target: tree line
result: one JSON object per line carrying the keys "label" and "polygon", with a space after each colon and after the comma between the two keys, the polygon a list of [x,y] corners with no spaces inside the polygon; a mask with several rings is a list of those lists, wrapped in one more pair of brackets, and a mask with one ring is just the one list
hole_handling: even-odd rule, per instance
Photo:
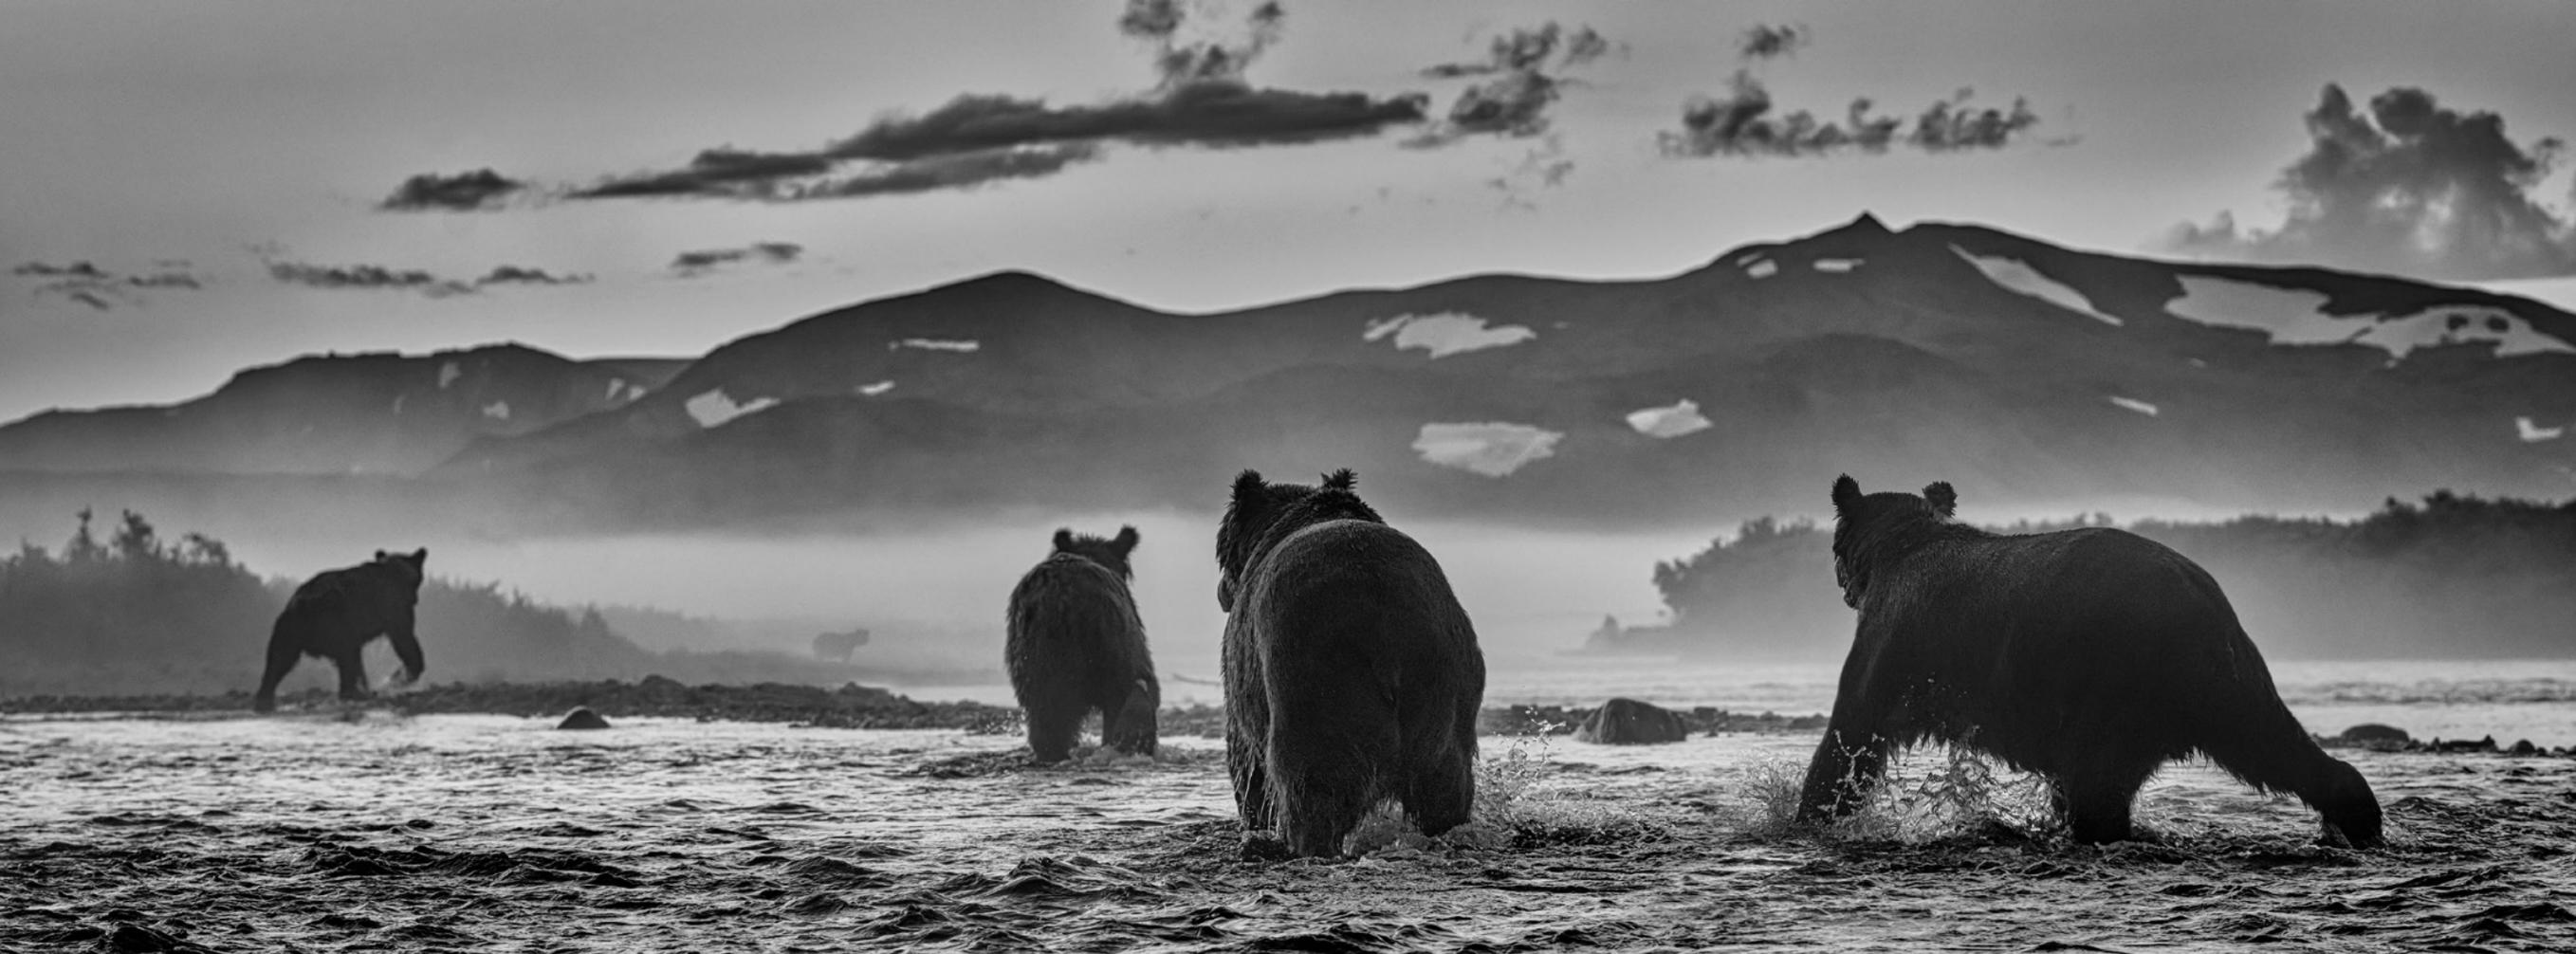
{"label": "tree line", "polygon": [[[2207,568],[2225,589],[2249,632],[2268,654],[2296,658],[2564,657],[2576,651],[2576,499],[2563,504],[2459,495],[2444,489],[2412,503],[2389,497],[2378,510],[2356,519],[2243,516],[2215,523],[2142,520],[2120,526],[2105,513],[1987,528],[2013,534],[2116,525],[2172,547]],[[1691,555],[1654,564],[1652,578],[1666,608],[1664,621],[1648,626],[1604,625],[1587,644],[1594,650],[1833,658],[1847,649],[1853,620],[1834,583],[1830,524],[1763,517]]]}

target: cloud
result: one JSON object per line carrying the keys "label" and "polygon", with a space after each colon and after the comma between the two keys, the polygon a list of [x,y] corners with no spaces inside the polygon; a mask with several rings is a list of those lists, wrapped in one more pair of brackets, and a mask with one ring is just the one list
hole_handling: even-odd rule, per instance
{"label": "cloud", "polygon": [[194,290],[203,288],[203,282],[198,276],[182,270],[186,263],[162,263],[162,271],[127,274],[104,269],[89,261],[83,260],[60,265],[39,261],[26,262],[13,267],[10,275],[49,279],[31,292],[36,296],[53,295],[102,311],[143,303],[139,289]]}
{"label": "cloud", "polygon": [[1915,117],[1910,131],[1901,117],[1871,115],[1875,103],[1866,97],[1853,99],[1841,120],[1823,119],[1804,109],[1778,116],[1767,88],[1747,70],[1738,69],[1730,78],[1728,92],[1722,96],[1695,95],[1684,103],[1681,128],[1657,133],[1658,148],[1667,157],[1761,156],[1810,157],[1850,151],[1879,155],[1898,145],[1934,153],[1999,149],[2021,140],[2040,121],[2024,99],[2017,98],[2009,109],[1971,107],[1972,90],[1962,89],[1949,99],[1937,100]]}
{"label": "cloud", "polygon": [[1415,149],[1444,146],[1478,133],[1527,138],[1548,131],[1547,109],[1559,98],[1565,71],[1587,64],[1613,51],[1612,43],[1588,25],[1568,30],[1552,20],[1536,28],[1515,29],[1491,40],[1484,61],[1441,64],[1423,69],[1423,75],[1434,78],[1491,77],[1464,88],[1440,125],[1405,142]]}
{"label": "cloud", "polygon": [[[1130,0],[1117,24],[1123,34],[1155,45],[1154,63],[1160,75],[1161,88],[1168,90],[1209,82],[1241,84],[1247,68],[1282,37],[1285,23],[1284,7],[1277,2],[1263,2],[1252,9],[1238,26],[1221,22],[1210,28],[1211,17],[1192,15],[1190,7],[1176,0]],[[1194,28],[1201,36],[1185,38],[1183,33]]]}
{"label": "cloud", "polygon": [[1095,159],[1099,148],[1088,141],[1047,145],[990,149],[931,156],[845,177],[820,179],[800,186],[791,194],[795,199],[845,198],[971,188],[1003,179],[1034,178],[1053,174],[1071,164]]}
{"label": "cloud", "polygon": [[378,205],[379,209],[391,211],[470,211],[496,208],[499,200],[524,188],[525,183],[502,176],[492,169],[485,168],[450,176],[427,173],[411,176]]}
{"label": "cloud", "polygon": [[724,265],[742,262],[781,264],[793,261],[800,257],[805,248],[797,243],[771,241],[754,243],[748,246],[681,252],[668,267],[684,277],[693,277]]}
{"label": "cloud", "polygon": [[465,280],[443,277],[425,270],[393,268],[377,264],[326,265],[289,261],[268,261],[269,275],[278,282],[322,289],[347,290],[392,290],[415,291],[434,298],[473,294],[485,287],[497,285],[554,285],[590,283],[591,276],[583,274],[556,275],[542,269],[506,264],[496,266],[481,277]]}
{"label": "cloud", "polygon": [[318,265],[309,263],[278,261],[268,263],[269,274],[278,282],[325,289],[383,289],[416,290],[434,297],[471,293],[474,287],[466,282],[441,278],[427,271],[395,269],[373,264],[343,265]]}
{"label": "cloud", "polygon": [[2441,106],[2426,90],[2398,86],[2373,97],[2362,113],[2339,85],[2328,84],[2316,108],[2303,115],[2312,147],[2283,170],[2273,187],[2289,200],[2289,215],[2275,230],[2241,228],[2223,211],[2208,226],[2180,223],[2160,242],[2168,250],[2257,261],[2321,264],[2458,282],[2576,275],[2576,224],[2532,197],[2566,147],[2554,137],[2519,145],[2506,134],[2503,118],[2489,111],[2463,112]]}
{"label": "cloud", "polygon": [[473,284],[477,287],[504,284],[558,285],[575,284],[586,284],[593,280],[592,276],[585,274],[556,275],[540,269],[506,264],[495,267],[485,275],[474,280]]}
{"label": "cloud", "polygon": [[1744,32],[1739,43],[1739,59],[1750,62],[1771,59],[1792,54],[1811,43],[1813,37],[1812,30],[1803,25],[1781,25],[1757,24]]}
{"label": "cloud", "polygon": [[619,176],[563,192],[565,197],[586,200],[681,197],[780,202],[970,189],[997,181],[1040,178],[1101,157],[1110,142],[1155,147],[1241,148],[1295,144],[1374,135],[1390,126],[1426,122],[1429,99],[1417,93],[1379,98],[1358,92],[1319,93],[1255,87],[1243,75],[1284,33],[1285,11],[1276,1],[1259,4],[1239,20],[1214,16],[1211,3],[1174,0],[1131,0],[1117,22],[1121,33],[1150,44],[1157,83],[1153,89],[1093,104],[1052,105],[1042,99],[990,94],[962,94],[925,113],[885,113],[851,135],[810,150],[765,153],[728,146],[702,150],[685,167]]}

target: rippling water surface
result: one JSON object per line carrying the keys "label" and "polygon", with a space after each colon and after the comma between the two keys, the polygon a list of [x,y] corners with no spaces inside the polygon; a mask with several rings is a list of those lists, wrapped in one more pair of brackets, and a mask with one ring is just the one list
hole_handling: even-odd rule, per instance
{"label": "rippling water surface", "polygon": [[[0,719],[0,948],[163,950],[841,950],[1492,951],[1768,948],[2219,950],[2281,940],[2298,949],[2564,949],[2576,940],[2576,759],[2345,752],[2373,781],[2390,814],[2391,848],[2366,854],[2315,845],[2315,817],[2294,801],[2258,796],[2204,767],[2176,766],[2142,795],[2141,817],[2160,840],[2098,849],[1969,821],[1831,840],[1782,834],[1765,819],[1815,743],[1813,735],[1726,735],[1643,749],[1486,738],[1489,803],[1488,821],[1441,842],[1385,836],[1359,861],[1279,861],[1244,857],[1216,740],[1176,738],[1162,760],[1040,769],[1023,764],[1014,738],[941,731],[866,731],[636,718],[605,732],[558,733],[547,720],[346,710],[276,717]],[[1940,759],[1918,756],[1898,789],[1932,793]]]}

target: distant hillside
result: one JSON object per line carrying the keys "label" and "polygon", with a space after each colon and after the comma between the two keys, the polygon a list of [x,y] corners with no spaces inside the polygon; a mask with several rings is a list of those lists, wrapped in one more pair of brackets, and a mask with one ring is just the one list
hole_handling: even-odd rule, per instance
{"label": "distant hillside", "polygon": [[528,433],[630,403],[678,374],[685,360],[628,358],[581,362],[515,344],[412,356],[384,353],[307,356],[281,364],[244,370],[210,395],[177,404],[43,413],[0,427],[0,470],[55,472],[165,472],[243,474],[414,474],[446,459],[479,437]]}
{"label": "distant hillside", "polygon": [[[2139,521],[2123,528],[2166,544],[2205,566],[2221,584],[2257,645],[2274,658],[2562,658],[2576,655],[2576,498],[2559,505],[2460,496],[2445,491],[2411,504],[2391,499],[2367,518],[2347,521],[2250,516],[2214,523]],[[1699,552],[1652,568],[1653,580],[1667,605],[1668,623],[1598,630],[1587,645],[1591,651],[1725,656],[1735,658],[1839,658],[1849,647],[1855,619],[1834,583],[1830,525],[1763,518]],[[2099,515],[2056,523],[2023,523],[1991,529],[2009,533],[2031,533],[2111,523]]]}
{"label": "distant hillside", "polygon": [[508,422],[481,415],[492,396],[459,399],[429,434],[404,431],[389,406],[436,400],[446,358],[402,359],[352,377],[398,376],[412,391],[311,388],[241,420],[174,408],[116,457],[68,437],[43,445],[14,432],[86,427],[40,419],[0,430],[0,468],[133,465],[232,473],[281,461],[422,476],[412,484],[351,485],[365,513],[432,496],[480,502],[461,510],[498,528],[739,525],[958,509],[1216,508],[1226,477],[1246,465],[1284,476],[1355,466],[1375,500],[1408,513],[1520,521],[1644,525],[1812,510],[1823,483],[1846,471],[1870,483],[1948,479],[2003,503],[2077,508],[2108,499],[2177,502],[2205,511],[2351,511],[2428,486],[2547,498],[2576,490],[2576,317],[2524,299],[2390,278],[2317,270],[2166,262],[2080,252],[1977,226],[1926,224],[1892,232],[1870,217],[1801,240],[1743,246],[1685,274],[1649,281],[1594,282],[1486,275],[1397,290],[1347,292],[1214,315],[1171,315],[1013,271],[825,312],[717,347],[656,387],[609,387],[610,362],[536,376],[561,402],[512,400]]}

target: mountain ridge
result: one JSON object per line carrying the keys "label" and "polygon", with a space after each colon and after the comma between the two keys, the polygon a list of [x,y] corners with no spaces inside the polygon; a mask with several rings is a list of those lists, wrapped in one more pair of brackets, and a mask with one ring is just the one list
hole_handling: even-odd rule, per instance
{"label": "mountain ridge", "polygon": [[[455,427],[449,455],[403,457],[419,480],[490,489],[507,501],[545,501],[609,526],[756,519],[877,507],[1087,507],[1195,500],[1243,465],[1292,473],[1354,465],[1387,499],[1464,517],[1643,520],[1810,509],[1816,481],[1844,471],[1906,481],[1972,481],[2014,498],[2167,497],[2232,509],[2351,509],[2440,486],[2493,494],[2548,496],[2576,491],[2576,441],[2534,436],[2576,421],[2576,317],[2525,298],[2324,269],[2164,261],[2069,249],[1985,226],[1925,221],[1894,231],[1870,215],[1794,240],[1745,244],[1670,277],[1599,281],[1487,273],[1396,289],[1351,290],[1201,315],[1159,311],[1014,269],[820,312],[724,343],[623,399],[560,402],[509,426]],[[1652,434],[1634,419],[1687,412],[1699,422]],[[604,389],[605,363],[562,371]],[[0,469],[12,458],[13,425],[0,428]]]}

